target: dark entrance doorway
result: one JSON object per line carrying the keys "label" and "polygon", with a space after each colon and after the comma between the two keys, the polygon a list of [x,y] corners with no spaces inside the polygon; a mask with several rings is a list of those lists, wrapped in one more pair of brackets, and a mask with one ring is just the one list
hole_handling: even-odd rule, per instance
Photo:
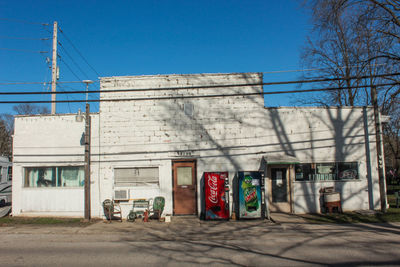
{"label": "dark entrance doorway", "polygon": [[287,169],[285,168],[273,168],[271,169],[272,195],[272,202],[278,203],[281,202],[288,202],[288,196],[287,175]]}

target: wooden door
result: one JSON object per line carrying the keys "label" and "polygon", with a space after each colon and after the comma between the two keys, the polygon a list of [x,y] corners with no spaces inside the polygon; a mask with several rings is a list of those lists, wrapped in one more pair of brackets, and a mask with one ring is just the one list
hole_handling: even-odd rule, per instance
{"label": "wooden door", "polygon": [[173,162],[173,186],[174,208],[174,215],[195,215],[197,210],[196,199],[196,167],[195,162],[191,161],[185,162]]}

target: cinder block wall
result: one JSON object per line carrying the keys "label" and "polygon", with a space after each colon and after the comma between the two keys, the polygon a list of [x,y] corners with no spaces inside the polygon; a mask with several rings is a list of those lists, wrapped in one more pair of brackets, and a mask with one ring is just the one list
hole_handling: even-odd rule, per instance
{"label": "cinder block wall", "polygon": [[[262,95],[262,74],[256,73],[235,74],[162,75],[150,76],[107,77],[101,79],[101,101],[99,114],[92,114],[91,178],[92,202],[92,217],[103,216],[101,204],[104,199],[113,197],[114,187],[114,168],[125,167],[159,167],[160,186],[155,188],[131,188],[131,198],[149,198],[160,194],[166,198],[165,213],[172,213],[172,160],[187,157],[197,160],[198,208],[200,212],[200,182],[205,171],[228,171],[231,184],[235,171],[251,171],[260,170],[262,157],[275,158],[291,156],[304,163],[311,162],[358,161],[360,177],[358,181],[335,182],[292,182],[293,211],[298,213],[319,211],[319,188],[332,185],[341,192],[344,210],[378,208],[380,204],[377,171],[373,115],[371,108],[264,108],[264,99]],[[24,166],[83,165],[83,147],[79,142],[84,130],[84,123],[75,122],[75,114],[63,115],[29,116],[17,117],[15,122],[13,192],[13,214],[32,213],[56,215],[83,216],[83,188],[67,189],[23,188]],[[255,93],[249,96],[146,100],[146,98],[186,96],[223,95],[236,93]],[[139,89],[154,88],[196,87],[203,87],[195,89],[160,90],[144,91]],[[124,218],[131,208],[131,203],[126,203],[122,206]],[[212,85],[236,84],[234,87],[206,87]],[[123,101],[133,98],[139,98],[145,100]],[[50,202],[54,199],[63,200],[60,202]],[[122,90],[122,92],[109,92],[113,90]],[[65,201],[71,201],[66,207]],[[114,99],[121,101],[106,101]]]}
{"label": "cinder block wall", "polygon": [[[262,156],[293,156],[302,162],[359,161],[360,180],[344,182],[294,182],[292,186],[293,211],[298,213],[319,211],[319,189],[333,184],[342,194],[344,209],[368,209],[372,194],[376,195],[372,205],[375,209],[379,205],[378,188],[376,172],[374,134],[371,109],[353,108],[277,108],[265,109],[263,95],[226,97],[146,100],[142,98],[211,95],[221,95],[239,93],[262,93],[262,86],[238,86],[245,84],[262,84],[262,75],[258,73],[241,74],[159,75],[155,76],[109,77],[101,79],[101,99],[124,99],[137,98],[142,99],[136,101],[102,102],[100,109],[100,138],[103,151],[112,152],[103,156],[102,171],[110,189],[112,185],[112,169],[117,166],[160,166],[160,194],[167,198],[166,212],[172,212],[172,191],[171,160],[178,158],[177,151],[189,151],[197,161],[198,188],[200,188],[200,179],[204,171],[229,171],[231,182],[235,171],[243,170],[259,170]],[[212,84],[219,85],[234,84],[238,87],[207,88],[175,90],[143,91],[139,89],[152,88],[203,87]],[[157,192],[152,191],[147,195],[143,189],[136,195],[146,197]],[[185,104],[193,105],[193,113],[185,112]],[[133,91],[107,93],[106,91],[137,89]],[[369,177],[367,171],[368,164],[372,171]],[[365,129],[368,129],[368,138],[365,137]],[[367,157],[367,142],[369,159]]]}
{"label": "cinder block wall", "polygon": [[[171,160],[181,158],[177,151],[190,151],[192,157],[197,159],[197,179],[199,188],[202,174],[206,171],[234,171],[240,169],[244,170],[258,168],[260,157],[251,154],[258,149],[247,147],[248,143],[254,143],[255,139],[245,143],[245,139],[254,139],[257,133],[263,132],[258,127],[248,130],[249,124],[244,122],[250,113],[255,120],[250,123],[258,124],[263,113],[262,78],[262,74],[256,73],[244,74],[214,74],[117,77],[101,78],[101,99],[147,98],[210,95],[222,95],[240,93],[256,93],[255,95],[247,96],[153,100],[146,100],[111,102],[102,102],[100,109],[100,121],[101,127],[100,138],[103,150],[111,153],[104,156],[101,166],[103,175],[102,179],[106,180],[110,189],[113,181],[109,179],[112,175],[112,169],[116,167],[129,166],[133,167],[160,166],[160,185],[159,194],[166,197],[166,213],[172,213],[172,187]],[[154,197],[154,190],[141,189],[133,193],[133,198],[140,197]],[[193,87],[202,87],[195,89],[157,90],[148,92],[139,90],[145,88],[164,88]],[[108,93],[107,90],[138,89],[134,91]],[[210,88],[209,85],[231,85],[238,85],[233,87],[222,87]],[[256,161],[247,159],[252,156]],[[192,109],[186,110],[191,105]]]}

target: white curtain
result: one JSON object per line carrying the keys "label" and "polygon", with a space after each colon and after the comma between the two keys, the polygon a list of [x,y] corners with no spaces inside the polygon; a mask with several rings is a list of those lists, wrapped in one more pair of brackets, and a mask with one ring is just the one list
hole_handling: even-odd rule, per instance
{"label": "white curtain", "polygon": [[72,187],[78,187],[83,185],[84,177],[84,175],[83,168],[79,167],[74,167],[70,168],[62,168],[61,173],[61,185],[59,186]]}
{"label": "white curtain", "polygon": [[29,183],[28,181],[28,187],[37,187],[38,173],[38,169],[31,169],[32,170],[29,170],[28,179]]}

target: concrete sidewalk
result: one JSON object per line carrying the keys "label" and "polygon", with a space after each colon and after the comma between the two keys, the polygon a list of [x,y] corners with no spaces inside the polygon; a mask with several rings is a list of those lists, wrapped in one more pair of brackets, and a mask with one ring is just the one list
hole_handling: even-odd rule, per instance
{"label": "concrete sidewalk", "polygon": [[240,227],[248,228],[255,227],[270,227],[285,224],[308,224],[302,217],[293,214],[277,213],[271,213],[271,220],[261,219],[248,220],[210,221],[201,220],[196,216],[173,216],[169,223],[152,220],[148,222],[144,222],[141,220],[137,220],[134,222],[122,221],[124,222],[114,221],[110,223],[106,221],[102,221],[89,226],[79,232],[91,233],[98,232],[119,232],[126,231],[128,232],[141,230],[145,231],[150,229],[159,230],[167,229],[179,231],[185,229],[193,229],[193,228],[205,230],[206,228],[215,229],[213,230],[219,229],[223,231]]}
{"label": "concrete sidewalk", "polygon": [[279,224],[288,223],[297,223],[295,224],[304,223],[308,223],[304,218],[300,216],[295,214],[285,213],[271,213],[270,216],[272,222],[275,223]]}
{"label": "concrete sidewalk", "polygon": [[228,231],[240,228],[265,228],[288,224],[292,225],[297,224],[302,224],[306,225],[308,223],[301,217],[293,214],[277,213],[271,213],[271,220],[257,220],[240,220],[218,221],[209,221],[201,220],[196,216],[173,216],[169,223],[152,220],[145,222],[138,220],[134,222],[122,221],[124,222],[115,221],[109,222],[105,220],[100,220],[88,225],[17,225],[0,227],[0,233],[31,234],[29,233],[56,234],[97,234],[95,233],[110,234],[129,232],[142,233],[170,231],[174,232],[178,231],[188,232],[198,230],[201,232],[216,231]]}

